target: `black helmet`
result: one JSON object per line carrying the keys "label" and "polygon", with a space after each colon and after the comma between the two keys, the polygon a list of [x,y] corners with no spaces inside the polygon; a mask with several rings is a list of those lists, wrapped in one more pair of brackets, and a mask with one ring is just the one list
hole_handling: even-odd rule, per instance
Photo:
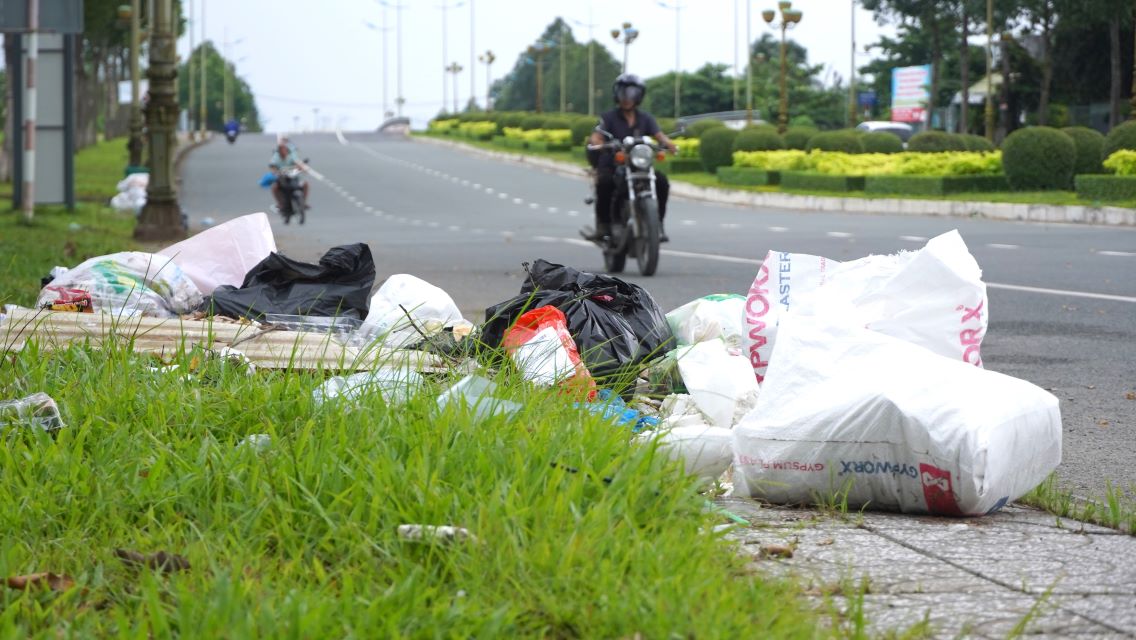
{"label": "black helmet", "polygon": [[636,106],[640,105],[646,93],[646,88],[642,80],[637,75],[624,73],[617,77],[612,87],[612,96],[614,102],[619,103],[621,99],[628,98],[632,100]]}

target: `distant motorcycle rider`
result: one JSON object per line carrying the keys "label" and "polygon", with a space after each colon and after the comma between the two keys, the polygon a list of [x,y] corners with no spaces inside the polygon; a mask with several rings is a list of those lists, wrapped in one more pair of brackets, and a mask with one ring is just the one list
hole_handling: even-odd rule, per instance
{"label": "distant motorcycle rider", "polygon": [[[646,88],[643,82],[636,74],[620,74],[612,86],[612,97],[617,107],[602,114],[598,126],[589,139],[590,145],[600,145],[607,141],[599,129],[606,131],[620,141],[627,136],[650,136],[673,153],[677,147],[660,129],[654,117],[638,108],[646,94]],[[588,161],[595,168],[595,231],[585,237],[592,240],[598,240],[611,234],[612,204],[616,189],[614,152],[588,150]],[[660,224],[660,241],[665,242],[669,240],[662,225],[666,212],[669,190],[669,181],[663,173],[656,168],[655,172]]]}
{"label": "distant motorcycle rider", "polygon": [[[297,165],[300,169],[307,170],[306,166],[299,158],[297,148],[286,138],[281,138],[273,154],[269,164],[271,171],[277,176],[281,170]],[[272,192],[280,211],[287,209],[284,200],[284,195],[281,191],[277,182],[272,183]],[[304,205],[305,209],[311,209],[308,204],[309,184],[305,179],[303,185]]]}

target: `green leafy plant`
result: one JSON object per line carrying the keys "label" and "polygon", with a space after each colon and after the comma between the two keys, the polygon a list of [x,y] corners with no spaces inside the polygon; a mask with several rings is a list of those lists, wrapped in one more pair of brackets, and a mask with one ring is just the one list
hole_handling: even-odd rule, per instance
{"label": "green leafy plant", "polygon": [[909,139],[907,147],[909,151],[932,153],[954,151],[967,151],[967,143],[960,137],[940,131],[925,131],[916,134]]}
{"label": "green leafy plant", "polygon": [[1077,150],[1071,137],[1059,130],[1048,127],[1028,127],[1012,132],[1004,141],[1002,147],[1002,164],[1011,185],[1015,190],[1053,190],[1068,189],[1073,186],[1073,173]]}
{"label": "green leafy plant", "polygon": [[803,150],[807,149],[809,140],[818,133],[818,129],[802,126],[791,126],[785,132],[783,136],[784,145],[786,149],[790,149]]}
{"label": "green leafy plant", "polygon": [[901,139],[897,136],[893,134],[881,131],[865,133],[860,139],[866,153],[879,153],[886,154],[899,153],[903,151],[903,144]]}
{"label": "green leafy plant", "polygon": [[685,136],[696,138],[701,138],[702,134],[708,130],[714,128],[724,128],[725,124],[719,120],[710,118],[693,122],[685,127]]}
{"label": "green leafy plant", "polygon": [[809,139],[806,150],[830,151],[854,154],[864,153],[864,147],[860,136],[848,131],[820,132]]}
{"label": "green leafy plant", "polygon": [[784,148],[784,143],[780,135],[771,127],[756,127],[742,130],[735,139],[733,146],[733,151],[752,151],[779,150]]}
{"label": "green leafy plant", "polygon": [[1136,176],[1136,150],[1128,150],[1122,149],[1111,154],[1102,164],[1105,169],[1118,176]]}
{"label": "green leafy plant", "polygon": [[1091,128],[1078,126],[1060,129],[1073,140],[1076,150],[1076,159],[1074,167],[1074,175],[1103,173],[1104,169],[1102,165],[1102,151],[1104,147],[1105,138],[1101,133]]}
{"label": "green leafy plant", "polygon": [[1129,120],[1111,129],[1105,138],[1101,151],[1101,159],[1103,160],[1107,158],[1117,151],[1123,149],[1132,150],[1136,150],[1136,121]]}
{"label": "green leafy plant", "polygon": [[706,171],[714,174],[718,167],[732,165],[733,143],[738,135],[738,131],[722,126],[711,128],[703,133],[700,138],[700,156]]}

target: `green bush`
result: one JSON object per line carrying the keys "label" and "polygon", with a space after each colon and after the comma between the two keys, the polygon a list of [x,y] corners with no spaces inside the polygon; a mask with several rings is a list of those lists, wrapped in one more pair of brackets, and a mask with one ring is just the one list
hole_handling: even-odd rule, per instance
{"label": "green bush", "polygon": [[676,131],[677,127],[677,121],[673,118],[662,117],[656,119],[660,130],[665,134],[670,134]]}
{"label": "green bush", "polygon": [[782,187],[787,190],[811,190],[846,192],[863,190],[865,186],[865,176],[855,176],[831,175],[809,172],[783,172],[780,177]]}
{"label": "green bush", "polygon": [[964,142],[967,151],[982,152],[992,152],[996,150],[993,144],[984,137],[972,134],[961,134],[957,137]]}
{"label": "green bush", "polygon": [[674,157],[668,155],[667,159],[663,162],[657,165],[659,169],[670,173],[687,173],[704,172],[704,167],[701,160],[697,158]]}
{"label": "green bush", "polygon": [[807,149],[809,140],[818,133],[818,130],[810,127],[797,126],[799,127],[789,127],[783,136],[784,145],[786,149],[792,149],[803,150]]}
{"label": "green bush", "polygon": [[545,119],[541,127],[539,127],[548,130],[570,130],[572,126],[572,121],[566,117],[554,116]]}
{"label": "green bush", "polygon": [[576,118],[572,123],[570,129],[572,133],[571,139],[573,144],[582,144],[593,132],[599,121],[598,117],[588,116]]}
{"label": "green bush", "polygon": [[966,143],[957,136],[940,131],[925,131],[916,134],[909,139],[907,150],[918,152],[933,152],[964,151],[968,150]]}
{"label": "green bush", "polygon": [[702,134],[709,129],[714,128],[725,128],[724,122],[714,119],[703,119],[695,122],[686,126],[685,135],[696,138],[701,138]]}
{"label": "green bush", "polygon": [[1002,147],[1002,159],[1004,171],[1014,190],[1051,190],[1070,189],[1072,185],[1073,171],[1076,158],[1076,149],[1072,138],[1059,130],[1048,127],[1027,127],[1013,132],[1004,140]]}
{"label": "green bush", "polygon": [[780,181],[780,172],[747,167],[722,166],[717,170],[717,180],[723,184],[749,186],[777,185]]}
{"label": "green bush", "polygon": [[1106,159],[1115,152],[1122,149],[1136,150],[1136,121],[1128,121],[1110,130],[1105,139],[1101,154],[1101,160]]}
{"label": "green bush", "polygon": [[902,141],[897,135],[881,131],[865,133],[860,139],[866,153],[882,153],[886,154],[899,153],[904,150]]}
{"label": "green bush", "polygon": [[520,126],[523,130],[527,131],[531,130],[542,129],[545,121],[547,118],[542,115],[528,115],[523,117]]}
{"label": "green bush", "polygon": [[781,137],[773,127],[754,127],[744,129],[736,136],[733,146],[733,151],[763,151],[784,149],[784,143]]}
{"label": "green bush", "polygon": [[864,153],[865,150],[860,137],[848,131],[831,131],[818,133],[809,140],[806,150],[837,151],[855,154]]}
{"label": "green bush", "polygon": [[865,177],[865,189],[866,193],[913,195],[946,195],[955,193],[978,192],[1000,192],[1009,190],[1009,184],[1005,176],[1000,175],[927,176],[923,175],[873,175]]}
{"label": "green bush", "polygon": [[1073,140],[1076,150],[1076,159],[1074,167],[1074,175],[1104,173],[1101,154],[1105,140],[1104,136],[1096,130],[1086,127],[1077,126],[1060,129]]}
{"label": "green bush", "polygon": [[1097,201],[1136,201],[1136,176],[1100,175],[1085,174],[1075,176],[1075,185],[1077,196],[1082,199]]}
{"label": "green bush", "polygon": [[734,140],[738,136],[738,132],[724,126],[710,128],[700,136],[700,155],[705,170],[711,174],[715,173],[718,167],[731,165],[733,161],[732,157]]}
{"label": "green bush", "polygon": [[524,120],[527,116],[527,114],[516,112],[510,112],[503,115],[500,123],[502,131],[505,127],[513,128],[521,128]]}

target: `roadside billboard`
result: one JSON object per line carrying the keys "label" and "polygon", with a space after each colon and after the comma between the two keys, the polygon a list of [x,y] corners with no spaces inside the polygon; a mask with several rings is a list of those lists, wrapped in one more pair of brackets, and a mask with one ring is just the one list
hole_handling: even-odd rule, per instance
{"label": "roadside billboard", "polygon": [[929,89],[931,74],[931,65],[892,68],[892,97],[891,120],[895,122],[924,122],[926,118],[926,111],[930,96]]}

